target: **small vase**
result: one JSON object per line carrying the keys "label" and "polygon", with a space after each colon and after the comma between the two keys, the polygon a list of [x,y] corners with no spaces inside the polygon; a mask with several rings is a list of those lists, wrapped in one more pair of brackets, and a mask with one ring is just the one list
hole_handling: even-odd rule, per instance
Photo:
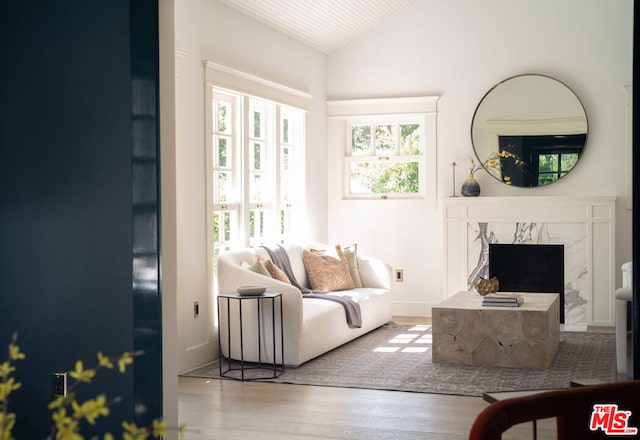
{"label": "small vase", "polygon": [[470,173],[463,183],[461,189],[461,194],[466,197],[470,197],[479,196],[481,190],[479,183],[475,179],[472,173]]}

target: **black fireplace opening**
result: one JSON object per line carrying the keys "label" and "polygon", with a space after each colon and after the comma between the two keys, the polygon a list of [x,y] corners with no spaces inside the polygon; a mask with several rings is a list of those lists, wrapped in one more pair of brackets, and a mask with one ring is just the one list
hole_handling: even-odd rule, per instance
{"label": "black fireplace opening", "polygon": [[564,272],[564,245],[560,244],[489,244],[489,277],[496,277],[499,282],[499,291],[504,292],[522,292],[559,293],[560,323],[565,323],[565,316],[564,291],[565,287]]}

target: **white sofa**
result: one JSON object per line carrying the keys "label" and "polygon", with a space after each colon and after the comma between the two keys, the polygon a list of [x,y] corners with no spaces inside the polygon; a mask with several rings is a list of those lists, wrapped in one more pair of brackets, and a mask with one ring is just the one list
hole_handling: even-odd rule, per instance
{"label": "white sofa", "polygon": [[[267,291],[282,292],[284,331],[284,365],[297,366],[391,321],[392,270],[390,266],[379,259],[358,255],[358,270],[364,287],[340,291],[358,301],[361,311],[363,325],[359,328],[348,328],[344,306],[333,301],[311,298],[304,298],[300,290],[291,285],[252,271],[247,266],[255,261],[258,255],[268,259],[269,255],[263,247],[227,251],[220,255],[217,264],[219,293],[234,293],[239,285],[256,284],[267,286]],[[226,304],[222,298],[219,327],[221,339],[222,354],[233,359],[240,359],[240,332],[237,301],[231,300],[231,352],[229,357]],[[245,361],[258,362],[257,311],[251,302],[243,301],[243,356]],[[294,276],[301,286],[309,286],[308,279],[302,256],[303,249],[321,249],[332,250],[326,244],[311,243],[303,246],[295,245],[285,245]],[[261,314],[262,338],[260,342],[261,358],[262,362],[274,362],[273,349],[271,307],[263,308]],[[281,363],[280,355],[281,349],[279,320],[276,314],[276,362]]]}

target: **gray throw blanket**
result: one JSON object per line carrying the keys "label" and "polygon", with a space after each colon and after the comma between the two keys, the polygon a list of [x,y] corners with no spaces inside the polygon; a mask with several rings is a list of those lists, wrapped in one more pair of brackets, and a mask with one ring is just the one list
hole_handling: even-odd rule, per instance
{"label": "gray throw blanket", "polygon": [[294,276],[291,264],[285,249],[281,246],[277,244],[271,246],[261,245],[268,253],[273,263],[282,270],[287,276],[292,285],[299,289],[302,293],[304,298],[315,298],[333,301],[339,303],[344,307],[347,323],[350,328],[362,328],[362,319],[360,306],[353,298],[347,295],[341,295],[333,293],[320,292],[316,292],[300,284]]}

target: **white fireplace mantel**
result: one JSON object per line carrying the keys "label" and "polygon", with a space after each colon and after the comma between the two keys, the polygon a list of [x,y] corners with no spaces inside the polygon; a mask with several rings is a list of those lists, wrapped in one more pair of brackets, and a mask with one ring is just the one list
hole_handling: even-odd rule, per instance
{"label": "white fireplace mantel", "polygon": [[580,327],[588,325],[614,326],[615,252],[615,197],[452,197],[443,199],[444,234],[445,290],[447,298],[462,290],[468,290],[473,281],[473,274],[483,271],[486,260],[480,256],[480,233],[497,243],[544,243],[565,244],[565,296],[566,324]]}

